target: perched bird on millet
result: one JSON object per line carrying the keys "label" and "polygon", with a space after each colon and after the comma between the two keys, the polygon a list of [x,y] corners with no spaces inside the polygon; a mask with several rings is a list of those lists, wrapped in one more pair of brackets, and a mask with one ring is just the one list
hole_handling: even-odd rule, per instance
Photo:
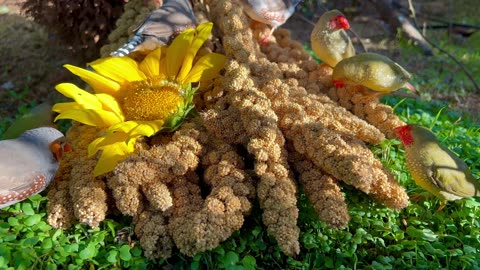
{"label": "perched bird on millet", "polygon": [[59,167],[59,161],[65,151],[69,151],[69,146],[65,143],[65,138],[61,132],[53,128],[47,127],[43,127],[25,131],[19,138],[0,141],[0,209],[23,200],[44,190],[50,183],[53,179]]}
{"label": "perched bird on millet", "polygon": [[240,0],[244,8],[245,13],[253,20],[259,22],[269,25],[273,28],[270,31],[267,35],[262,37],[260,43],[261,45],[266,44],[276,28],[285,23],[287,20],[295,11],[296,6],[302,1],[300,0]]}
{"label": "perched bird on millet", "polygon": [[136,51],[151,51],[161,46],[169,44],[176,35],[187,29],[196,27],[196,20],[189,0],[165,0],[161,7],[153,11],[135,31],[136,32],[132,38],[125,44],[122,47],[111,53],[112,56],[124,56]]}
{"label": "perched bird on millet", "polygon": [[332,10],[324,13],[317,22],[310,36],[311,46],[316,56],[323,62],[327,64],[331,67],[335,67],[338,62],[345,58],[348,58],[355,55],[355,51],[351,39],[345,31],[351,27],[347,19],[339,10]]}
{"label": "perched bird on millet", "polygon": [[475,196],[480,196],[480,181],[476,180],[464,161],[447,148],[441,145],[433,132],[426,128],[418,125],[406,125],[397,128],[394,130],[404,144],[407,166],[413,178],[417,184],[440,199],[442,203],[438,211],[442,210],[448,201],[457,200],[463,198]]}
{"label": "perched bird on millet", "polygon": [[406,88],[417,94],[418,92],[413,85],[410,84],[411,74],[398,64],[387,57],[376,53],[363,53],[342,60],[334,67],[332,76],[334,87],[341,88],[348,84],[351,85],[361,85],[377,93],[373,95],[390,93],[401,88]]}

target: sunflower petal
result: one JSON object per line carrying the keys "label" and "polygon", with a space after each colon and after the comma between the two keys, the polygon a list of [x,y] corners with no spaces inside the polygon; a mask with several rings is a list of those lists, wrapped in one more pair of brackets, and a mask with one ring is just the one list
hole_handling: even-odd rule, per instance
{"label": "sunflower petal", "polygon": [[124,142],[120,142],[105,146],[102,150],[102,152],[95,168],[93,172],[94,176],[97,176],[113,171],[118,163],[128,157],[129,154],[133,152],[134,148],[131,146],[134,144],[128,145]]}
{"label": "sunflower petal", "polygon": [[103,109],[110,111],[116,114],[119,118],[124,119],[123,113],[119,103],[118,102],[113,96],[106,94],[96,94],[96,96],[103,106]]}
{"label": "sunflower petal", "polygon": [[164,120],[156,120],[154,121],[145,121],[137,122],[138,124],[135,128],[130,131],[129,134],[130,138],[145,136],[149,137],[160,131],[164,124]]}
{"label": "sunflower petal", "polygon": [[209,37],[214,23],[209,22],[205,23],[199,25],[196,29],[197,33],[190,46],[186,54],[182,64],[181,69],[178,75],[177,74],[177,79],[182,85],[185,78],[191,70],[193,61],[199,49],[203,44]]}
{"label": "sunflower petal", "polygon": [[72,65],[67,64],[63,66],[68,69],[72,73],[80,77],[84,81],[90,85],[96,93],[105,93],[113,95],[120,89],[120,84],[117,82],[96,73],[82,68],[77,67]]}
{"label": "sunflower petal", "polygon": [[128,134],[121,132],[110,132],[101,137],[98,138],[91,142],[88,146],[88,156],[90,157],[94,155],[98,150],[100,150],[106,146],[109,145],[121,142],[126,142],[128,138]]}
{"label": "sunflower petal", "polygon": [[135,121],[128,121],[124,122],[118,123],[109,127],[108,132],[122,132],[127,134],[137,126],[139,124]]}
{"label": "sunflower petal", "polygon": [[75,109],[82,109],[82,107],[76,102],[68,102],[64,103],[56,103],[56,104],[52,106],[52,111],[60,113],[64,112],[68,110]]}
{"label": "sunflower petal", "polygon": [[76,103],[78,103],[82,108],[87,109],[102,109],[102,104],[98,100],[96,96],[80,88],[73,84],[69,83],[61,83],[56,86],[55,89],[62,94],[67,97],[74,99]]}
{"label": "sunflower petal", "polygon": [[113,112],[103,110],[83,109],[72,109],[59,114],[55,119],[55,121],[62,119],[71,119],[76,121],[87,125],[101,127],[105,127],[110,126],[117,123],[121,121]]}
{"label": "sunflower petal", "polygon": [[162,47],[160,47],[149,53],[139,65],[140,70],[144,72],[147,77],[154,77],[159,75],[160,61],[162,51]]}
{"label": "sunflower petal", "polygon": [[162,79],[167,79],[167,72],[166,57],[162,57],[164,58],[161,58],[159,66],[159,72],[160,76],[162,76],[161,80]]}
{"label": "sunflower petal", "polygon": [[90,143],[87,148],[88,157],[92,157],[99,149],[100,151],[100,147],[97,146],[102,143],[105,139],[105,137],[103,136],[98,138],[97,138]]}
{"label": "sunflower petal", "polygon": [[139,70],[137,62],[129,57],[110,57],[102,58],[88,64],[95,70],[95,72],[119,83],[120,85],[129,82],[142,80],[146,78],[145,74]]}
{"label": "sunflower petal", "polygon": [[202,81],[206,81],[212,79],[217,76],[219,72],[224,66],[226,59],[227,58],[223,55],[215,53],[210,53],[203,56],[197,61],[187,77],[185,79],[184,83],[188,83]]}
{"label": "sunflower petal", "polygon": [[195,31],[194,29],[187,29],[177,36],[170,45],[167,49],[166,56],[166,70],[167,78],[171,80],[175,79],[183,62],[186,53],[194,37]]}

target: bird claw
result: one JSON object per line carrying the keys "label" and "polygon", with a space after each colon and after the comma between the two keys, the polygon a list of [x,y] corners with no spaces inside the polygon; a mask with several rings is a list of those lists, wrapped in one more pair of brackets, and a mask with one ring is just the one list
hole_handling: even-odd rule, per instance
{"label": "bird claw", "polygon": [[444,208],[446,206],[446,202],[442,202],[440,206],[436,211],[437,212],[441,212]]}
{"label": "bird claw", "polygon": [[416,203],[426,198],[425,197],[425,196],[421,194],[415,194],[411,196],[410,195],[410,199],[411,201]]}

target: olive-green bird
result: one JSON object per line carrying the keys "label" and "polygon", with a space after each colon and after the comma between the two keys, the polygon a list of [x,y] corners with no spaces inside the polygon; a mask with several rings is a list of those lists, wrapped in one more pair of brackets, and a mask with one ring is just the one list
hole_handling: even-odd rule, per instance
{"label": "olive-green bird", "polygon": [[339,10],[332,10],[327,12],[326,12],[320,17],[311,33],[310,38],[312,48],[316,56],[331,67],[335,67],[338,62],[345,58],[347,58],[355,55],[355,51],[349,35],[344,31],[350,27],[348,20]]}
{"label": "olive-green bird", "polygon": [[476,180],[464,161],[458,157],[446,147],[441,145],[433,132],[426,128],[418,125],[406,125],[397,128],[394,130],[404,144],[407,166],[413,178],[417,184],[440,199],[442,203],[438,211],[441,211],[448,201],[457,200],[463,198],[475,196],[480,196],[480,181]]}
{"label": "olive-green bird", "polygon": [[398,64],[387,57],[376,53],[363,53],[342,60],[334,67],[332,77],[334,86],[338,88],[343,88],[346,84],[361,85],[381,94],[385,94],[399,89],[404,87],[418,94],[418,92],[408,81],[412,78],[411,74]]}

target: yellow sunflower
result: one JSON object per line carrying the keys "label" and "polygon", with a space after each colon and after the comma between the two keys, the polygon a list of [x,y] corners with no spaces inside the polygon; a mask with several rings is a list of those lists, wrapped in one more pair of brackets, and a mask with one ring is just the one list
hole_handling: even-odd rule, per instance
{"label": "yellow sunflower", "polygon": [[64,65],[68,70],[89,84],[95,93],[93,94],[79,88],[75,84],[63,83],[56,86],[56,90],[67,97],[72,98],[75,102],[59,103],[53,106],[53,111],[60,113],[55,120],[62,119],[71,119],[81,123],[106,129],[105,134],[89,144],[88,151],[89,157],[100,151],[102,151],[93,173],[97,176],[112,171],[118,162],[125,159],[128,155],[134,151],[134,145],[137,139],[142,136],[151,136],[163,129],[174,129],[180,125],[184,118],[193,107],[192,98],[197,88],[192,87],[192,83],[207,81],[215,77],[223,67],[226,59],[224,55],[213,53],[208,53],[195,61],[195,56],[202,45],[211,33],[213,23],[204,23],[193,29],[186,30],[176,37],[169,47],[162,47],[150,52],[140,63],[129,57],[110,57],[99,59],[89,64],[91,70],[81,68],[70,65]]}

